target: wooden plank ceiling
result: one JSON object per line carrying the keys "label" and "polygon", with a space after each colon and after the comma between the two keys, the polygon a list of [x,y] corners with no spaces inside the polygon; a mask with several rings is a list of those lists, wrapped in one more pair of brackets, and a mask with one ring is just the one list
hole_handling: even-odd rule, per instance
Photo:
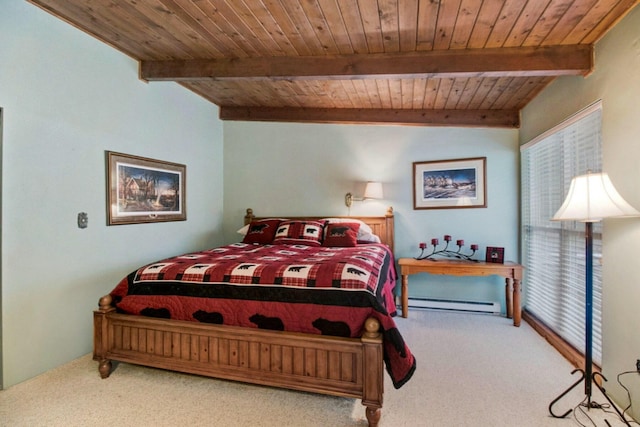
{"label": "wooden plank ceiling", "polygon": [[558,75],[588,75],[594,67],[593,45],[637,4],[637,0],[29,0],[36,5],[139,61],[141,78],[148,81],[175,81],[219,106],[221,119],[335,123],[380,123],[488,127],[519,127],[519,111]]}

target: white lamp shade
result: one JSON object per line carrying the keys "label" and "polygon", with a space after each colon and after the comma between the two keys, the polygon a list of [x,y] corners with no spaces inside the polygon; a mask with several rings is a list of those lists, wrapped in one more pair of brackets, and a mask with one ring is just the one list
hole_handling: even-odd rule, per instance
{"label": "white lamp shade", "polygon": [[363,199],[382,199],[383,195],[382,182],[367,182],[364,194]]}
{"label": "white lamp shade", "polygon": [[552,219],[553,221],[570,220],[585,222],[598,222],[604,218],[613,217],[640,216],[639,212],[625,201],[619,194],[606,173],[590,173],[573,178],[566,198],[561,206]]}

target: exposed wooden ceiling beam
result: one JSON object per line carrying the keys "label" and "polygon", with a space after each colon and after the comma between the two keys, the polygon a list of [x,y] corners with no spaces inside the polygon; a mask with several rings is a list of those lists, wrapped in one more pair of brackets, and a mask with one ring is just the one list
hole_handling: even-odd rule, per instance
{"label": "exposed wooden ceiling beam", "polygon": [[252,121],[303,122],[311,123],[386,124],[432,126],[483,127],[518,128],[520,124],[518,111],[514,110],[419,110],[397,109],[390,110],[384,109],[331,109],[309,108],[279,108],[257,107],[221,107],[219,115],[221,120]]}
{"label": "exposed wooden ceiling beam", "polygon": [[267,79],[308,80],[378,78],[480,77],[586,75],[591,72],[594,64],[593,47],[588,45],[450,50],[380,54],[367,54],[290,57],[267,57],[151,61],[140,61],[140,78],[150,81],[182,81],[240,79],[260,80]]}

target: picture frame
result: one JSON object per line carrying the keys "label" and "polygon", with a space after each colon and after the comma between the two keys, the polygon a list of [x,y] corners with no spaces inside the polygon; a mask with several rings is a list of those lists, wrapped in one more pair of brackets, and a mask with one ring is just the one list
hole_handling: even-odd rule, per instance
{"label": "picture frame", "polygon": [[431,161],[413,162],[413,188],[414,210],[427,209],[487,208],[486,163],[486,157],[469,158]]}
{"label": "picture frame", "polygon": [[504,247],[487,247],[486,250],[485,262],[490,263],[499,263],[504,264]]}
{"label": "picture frame", "polygon": [[107,187],[107,225],[113,225],[175,221],[186,221],[186,165],[110,151],[106,151]]}

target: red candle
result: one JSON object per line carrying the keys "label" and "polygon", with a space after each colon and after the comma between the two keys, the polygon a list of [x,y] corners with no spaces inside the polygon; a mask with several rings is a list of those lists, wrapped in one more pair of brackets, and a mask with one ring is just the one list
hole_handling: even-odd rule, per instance
{"label": "red candle", "polygon": [[471,247],[471,249],[475,251],[476,250],[478,250],[478,246],[477,244],[473,244],[469,247]]}
{"label": "red candle", "polygon": [[424,242],[420,242],[422,243],[419,243],[419,248],[421,249],[425,249],[427,246],[428,245]]}
{"label": "red candle", "polygon": [[444,238],[445,241],[448,242],[452,240],[451,236],[449,235],[445,235]]}
{"label": "red candle", "polygon": [[437,246],[439,242],[437,238],[432,238],[431,243],[433,246]]}
{"label": "red candle", "polygon": [[463,246],[464,244],[464,240],[458,239],[460,240],[457,240],[456,244],[459,246]]}

